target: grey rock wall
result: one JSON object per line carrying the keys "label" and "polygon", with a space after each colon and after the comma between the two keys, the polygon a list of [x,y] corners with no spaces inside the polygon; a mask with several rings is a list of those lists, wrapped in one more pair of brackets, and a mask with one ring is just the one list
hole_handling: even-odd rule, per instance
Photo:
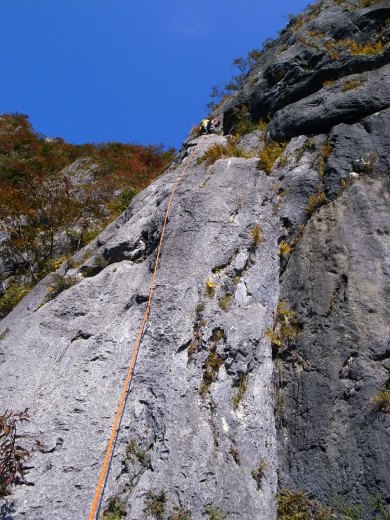
{"label": "grey rock wall", "polygon": [[[291,489],[304,489],[312,496],[326,503],[333,503],[338,494],[347,504],[369,503],[377,496],[387,496],[390,485],[390,463],[388,455],[389,435],[389,418],[380,413],[374,405],[373,397],[388,379],[389,343],[389,263],[388,178],[380,175],[358,181],[335,201],[320,209],[307,225],[302,238],[283,275],[281,296],[296,307],[303,330],[294,352],[300,356],[278,363],[279,393],[279,405],[276,411],[279,443],[279,475],[281,484]],[[372,518],[367,510],[365,518]]]}
{"label": "grey rock wall", "polygon": [[[102,513],[112,501],[122,504],[129,520],[173,519],[190,511],[192,520],[211,519],[213,514],[247,520],[275,520],[277,489],[302,490],[310,499],[334,508],[337,502],[358,508],[363,519],[378,520],[372,501],[379,496],[390,505],[389,466],[389,416],[375,406],[375,394],[389,387],[389,259],[388,175],[390,167],[389,51],[388,32],[389,5],[381,1],[362,9],[358,0],[340,2],[326,1],[305,11],[297,29],[287,28],[258,62],[238,92],[218,108],[226,134],[235,130],[235,110],[246,104],[254,122],[272,116],[266,132],[255,130],[237,141],[253,159],[228,158],[211,165],[192,163],[176,194],[164,244],[153,305],[130,390],[105,491]],[[0,519],[75,520],[87,518],[126,371],[145,308],[165,208],[172,186],[199,140],[189,138],[167,172],[134,199],[127,211],[57,273],[75,284],[50,300],[58,277],[46,277],[0,324],[0,410],[29,408],[31,419],[24,427],[24,442],[33,450],[25,478],[1,504]],[[296,314],[298,333],[280,348],[271,345],[272,331],[277,325],[278,301]],[[326,43],[354,38],[361,46],[381,39],[383,46],[377,54],[351,54],[345,45],[333,59]],[[260,154],[272,139],[286,140],[286,148],[268,175],[261,168]],[[197,148],[197,157],[214,144],[225,144],[227,137],[210,135]],[[259,225],[262,239],[255,245],[252,232]],[[358,82],[346,90],[344,82]]]}
{"label": "grey rock wall", "polygon": [[[276,488],[276,449],[273,413],[271,350],[262,332],[271,324],[278,293],[277,217],[272,213],[271,180],[257,171],[257,160],[233,159],[222,160],[206,169],[204,165],[191,167],[178,191],[170,219],[150,320],[143,341],[106,490],[106,497],[119,494],[127,503],[128,519],[150,518],[146,507],[148,493],[166,493],[167,514],[179,506],[191,511],[194,518],[206,518],[206,507],[217,508],[237,518],[273,517],[275,513],[273,498]],[[0,346],[5,360],[1,366],[1,407],[29,408],[31,419],[25,431],[46,446],[45,454],[35,450],[26,479],[35,486],[23,484],[14,489],[10,518],[49,519],[84,519],[91,502],[127,366],[144,310],[155,250],[132,261],[132,252],[150,237],[157,238],[171,186],[184,164],[166,175],[135,199],[125,219],[97,239],[95,255],[101,255],[112,263],[100,273],[83,280],[42,306],[47,279],[1,323],[6,334]],[[203,396],[199,393],[210,353],[214,347],[221,360],[219,372]],[[261,221],[265,241],[255,248],[250,230]],[[232,404],[243,376],[248,382],[247,392],[235,410]],[[264,459],[268,468],[260,484],[251,475]],[[206,281],[215,282],[215,294],[207,295]],[[144,456],[125,456],[129,445]],[[208,145],[225,139],[210,135]],[[231,298],[226,309],[220,306],[227,294]],[[77,275],[74,268],[66,276]]]}

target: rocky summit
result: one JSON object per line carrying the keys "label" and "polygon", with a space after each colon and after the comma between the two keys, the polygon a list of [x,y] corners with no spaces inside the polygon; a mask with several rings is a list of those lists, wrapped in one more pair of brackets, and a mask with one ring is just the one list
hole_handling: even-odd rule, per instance
{"label": "rocky summit", "polygon": [[166,206],[175,180],[192,160],[176,192],[162,250],[155,293],[107,477],[99,517],[111,520],[189,520],[388,519],[390,514],[390,395],[389,292],[390,48],[390,4],[386,1],[354,0],[322,0],[291,20],[278,39],[266,44],[234,93],[224,97],[211,116],[221,118],[223,131],[203,137],[192,134],[165,173],[133,199],[128,209],[92,242],[36,286],[0,324],[0,412],[28,410],[29,420],[18,424],[18,443],[29,452],[24,469],[0,503],[1,520],[87,520],[126,373],[146,306]]}

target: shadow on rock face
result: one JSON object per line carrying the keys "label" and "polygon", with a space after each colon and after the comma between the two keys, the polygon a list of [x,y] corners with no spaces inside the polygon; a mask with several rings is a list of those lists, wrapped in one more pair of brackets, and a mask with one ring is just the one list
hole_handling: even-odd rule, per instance
{"label": "shadow on rock face", "polygon": [[13,513],[15,513],[15,511],[12,505],[13,504],[5,503],[3,504],[0,509],[0,520],[13,520],[14,518]]}

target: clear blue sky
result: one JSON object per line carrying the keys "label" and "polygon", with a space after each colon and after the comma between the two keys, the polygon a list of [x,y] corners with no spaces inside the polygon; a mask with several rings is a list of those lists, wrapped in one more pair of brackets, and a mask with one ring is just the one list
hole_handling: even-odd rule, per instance
{"label": "clear blue sky", "polygon": [[260,47],[266,37],[274,37],[287,22],[287,13],[299,13],[310,0],[199,0],[191,2],[180,0],[0,0],[0,47],[2,51],[0,89],[0,112],[20,112],[28,114],[35,129],[49,136],[60,136],[73,143],[112,141],[132,142],[143,144],[162,144],[178,147],[187,135],[190,128],[204,116],[212,85],[226,83],[235,72],[231,64],[233,58],[246,55],[249,50]]}

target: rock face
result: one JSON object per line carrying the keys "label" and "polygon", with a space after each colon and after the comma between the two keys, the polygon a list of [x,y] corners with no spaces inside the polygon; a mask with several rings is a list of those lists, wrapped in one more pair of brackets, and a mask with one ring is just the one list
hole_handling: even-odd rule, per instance
{"label": "rock face", "polygon": [[279,435],[279,473],[281,483],[289,488],[302,488],[325,503],[330,503],[336,492],[350,503],[369,503],[370,498],[383,494],[390,489],[389,461],[386,453],[389,440],[388,417],[383,417],[373,405],[372,399],[378,389],[388,378],[389,343],[389,311],[387,305],[389,242],[382,239],[389,233],[388,210],[388,180],[381,176],[375,176],[356,183],[336,200],[323,207],[311,218],[283,276],[281,296],[296,306],[303,330],[295,351],[298,356],[294,363],[278,363],[278,372],[281,385],[276,413]]}
{"label": "rock face", "polygon": [[[390,8],[382,2],[360,9],[357,2],[328,2],[303,12],[299,29],[287,28],[251,71],[242,89],[219,108],[226,134],[236,125],[237,109],[246,103],[253,120],[272,116],[266,133],[258,130],[238,138],[238,144],[254,157],[221,159],[210,165],[195,160],[215,144],[227,144],[224,136],[189,139],[167,172],[134,200],[126,212],[56,274],[43,280],[0,324],[0,410],[29,408],[30,422],[23,426],[24,442],[32,452],[25,478],[1,504],[0,519],[71,520],[87,518],[127,368],[145,307],[165,209],[172,186],[199,142],[195,158],[177,191],[167,229],[150,319],[143,339],[108,478],[102,508],[130,520],[233,518],[247,520],[273,520],[277,516],[276,489],[302,490],[312,500],[334,509],[335,518],[348,518],[345,507],[361,509],[362,518],[379,518],[372,499],[382,497],[384,510],[390,501],[389,416],[376,405],[375,395],[389,386],[388,300],[389,256],[388,179],[390,156],[389,62],[388,23]],[[269,139],[289,140],[282,156],[265,171],[263,152],[275,145]],[[375,55],[352,55],[345,40],[354,39],[362,46],[379,40],[382,46]],[[302,42],[309,30],[316,48]],[[329,41],[345,41],[341,50]],[[329,49],[339,52],[337,59],[330,56]],[[337,76],[334,85],[322,86]]]}
{"label": "rock face", "polygon": [[[265,328],[270,326],[278,292],[277,220],[269,194],[273,181],[256,169],[258,160],[232,159],[218,162],[206,170],[203,165],[192,167],[179,190],[168,229],[150,321],[143,340],[107,490],[110,496],[130,483],[128,518],[141,519],[144,514],[146,493],[167,493],[167,511],[179,505],[190,508],[195,518],[201,517],[208,506],[219,507],[248,519],[266,512],[270,518],[276,513],[272,498],[276,489],[276,449],[271,382],[273,367],[268,341],[262,336]],[[144,312],[157,240],[170,190],[187,157],[176,169],[162,177],[135,200],[128,212],[96,241],[94,257],[102,256],[110,265],[93,277],[86,278],[44,305],[46,280],[1,324],[6,334],[2,342],[2,400],[5,407],[13,394],[13,408],[29,407],[31,418],[27,432],[48,448],[35,454],[28,478],[35,487],[16,487],[14,496],[17,506],[11,518],[82,518],[89,507],[121,390],[121,384]],[[260,491],[251,473],[265,458],[270,469]],[[261,220],[267,238],[261,248],[254,245],[251,230]],[[235,410],[231,402],[247,378],[246,402]],[[226,140],[222,137],[210,136],[206,146]],[[214,383],[206,378],[208,370],[216,371]],[[143,253],[134,260],[134,250],[140,250],[141,241]],[[221,360],[217,369],[211,362]],[[65,498],[71,492],[71,504]]]}

